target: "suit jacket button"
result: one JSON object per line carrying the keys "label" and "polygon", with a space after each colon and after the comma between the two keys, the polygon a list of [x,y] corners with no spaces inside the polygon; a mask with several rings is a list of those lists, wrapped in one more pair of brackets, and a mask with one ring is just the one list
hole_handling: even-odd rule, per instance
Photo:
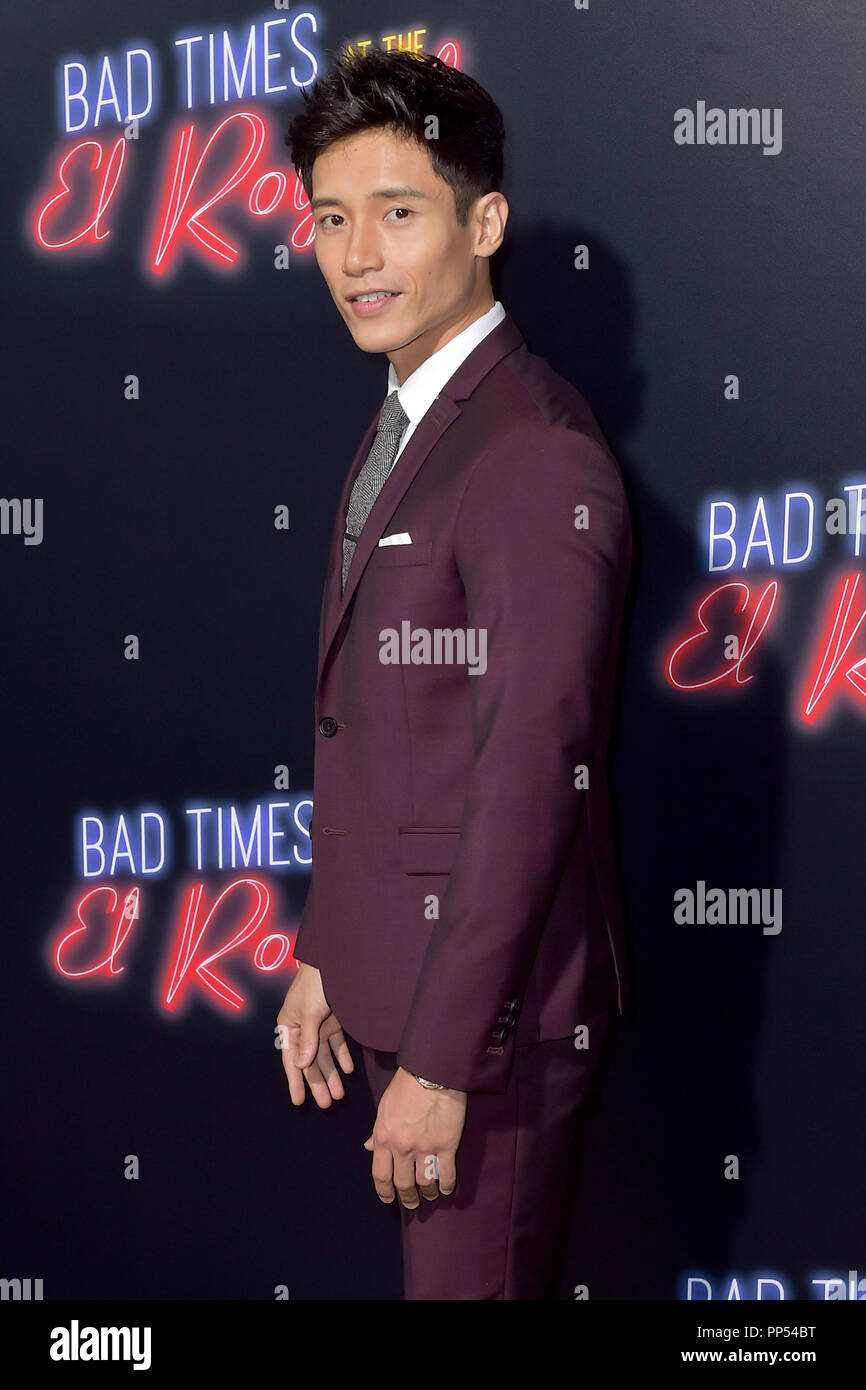
{"label": "suit jacket button", "polygon": [[330,716],[325,716],[319,722],[318,729],[325,737],[331,737],[337,732],[338,726],[337,720]]}

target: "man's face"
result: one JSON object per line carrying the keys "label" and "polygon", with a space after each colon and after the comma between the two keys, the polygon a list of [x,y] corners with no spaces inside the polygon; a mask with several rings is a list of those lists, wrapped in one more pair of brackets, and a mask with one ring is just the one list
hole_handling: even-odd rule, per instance
{"label": "man's face", "polygon": [[[402,383],[413,369],[493,303],[486,260],[500,240],[491,239],[484,213],[487,199],[502,195],[490,195],[473,203],[465,228],[457,223],[454,195],[449,185],[434,172],[427,148],[388,129],[374,129],[337,141],[314,160],[311,203],[316,223],[315,254],[334,301],[361,350],[388,354]],[[358,301],[357,296],[378,291],[388,292],[388,297],[371,302]]]}

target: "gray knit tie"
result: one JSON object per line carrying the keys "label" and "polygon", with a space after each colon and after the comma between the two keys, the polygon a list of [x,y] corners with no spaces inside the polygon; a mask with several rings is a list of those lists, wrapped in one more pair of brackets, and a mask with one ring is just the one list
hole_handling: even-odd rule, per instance
{"label": "gray knit tie", "polygon": [[369,453],[353,485],[346,516],[346,527],[343,539],[342,578],[341,592],[345,589],[346,579],[359,537],[381,489],[391,470],[408,417],[400,404],[396,389],[387,396],[381,410],[374,439]]}

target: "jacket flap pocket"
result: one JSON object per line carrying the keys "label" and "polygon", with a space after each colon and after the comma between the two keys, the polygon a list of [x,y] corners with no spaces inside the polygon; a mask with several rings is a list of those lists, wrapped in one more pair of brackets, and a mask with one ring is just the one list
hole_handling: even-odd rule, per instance
{"label": "jacket flap pocket", "polygon": [[399,831],[401,860],[404,872],[410,874],[449,874],[460,838],[460,828],[406,828]]}

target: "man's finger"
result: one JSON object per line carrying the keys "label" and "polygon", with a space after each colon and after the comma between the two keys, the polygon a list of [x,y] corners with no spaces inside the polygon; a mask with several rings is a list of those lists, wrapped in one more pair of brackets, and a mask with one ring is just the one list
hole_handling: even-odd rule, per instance
{"label": "man's finger", "polygon": [[297,1042],[296,1031],[287,1028],[286,1032],[283,1036],[283,1045],[281,1049],[282,1061],[288,1084],[292,1103],[297,1106],[304,1102],[306,1091],[303,1076],[294,1060]]}
{"label": "man's finger", "polygon": [[439,1192],[443,1195],[450,1195],[456,1185],[456,1152],[441,1151],[437,1156],[439,1176],[438,1181]]}
{"label": "man's finger", "polygon": [[378,1196],[383,1202],[390,1203],[395,1200],[395,1192],[393,1184],[393,1158],[390,1148],[383,1144],[376,1142],[374,1129],[373,1142],[373,1158],[371,1169],[374,1186]]}
{"label": "man's finger", "polygon": [[332,1096],[328,1083],[323,1076],[317,1061],[314,1061],[311,1065],[302,1069],[304,1078],[317,1105],[321,1108],[329,1108],[332,1103]]}
{"label": "man's finger", "polygon": [[340,1028],[329,1039],[331,1049],[344,1073],[350,1073],[354,1071],[354,1063],[342,1030]]}
{"label": "man's finger", "polygon": [[302,1018],[299,1030],[297,1045],[296,1065],[303,1068],[313,1063],[319,1050],[319,1022],[311,1018]]}
{"label": "man's finger", "polygon": [[292,1103],[297,1106],[303,1104],[306,1094],[306,1090],[302,1073],[290,1063],[286,1062],[285,1067]]}
{"label": "man's finger", "polygon": [[316,1063],[333,1099],[339,1099],[344,1097],[345,1093],[338,1069],[332,1056],[329,1044],[326,1042],[321,1045],[316,1059]]}
{"label": "man's finger", "polygon": [[420,1201],[415,1183],[415,1164],[413,1155],[395,1154],[393,1166],[394,1178],[394,1187],[401,1202],[406,1209],[413,1209],[420,1205]]}
{"label": "man's finger", "polygon": [[439,1197],[438,1176],[439,1172],[436,1154],[427,1154],[416,1158],[415,1167],[415,1173],[416,1185],[422,1199],[429,1201],[435,1200]]}

